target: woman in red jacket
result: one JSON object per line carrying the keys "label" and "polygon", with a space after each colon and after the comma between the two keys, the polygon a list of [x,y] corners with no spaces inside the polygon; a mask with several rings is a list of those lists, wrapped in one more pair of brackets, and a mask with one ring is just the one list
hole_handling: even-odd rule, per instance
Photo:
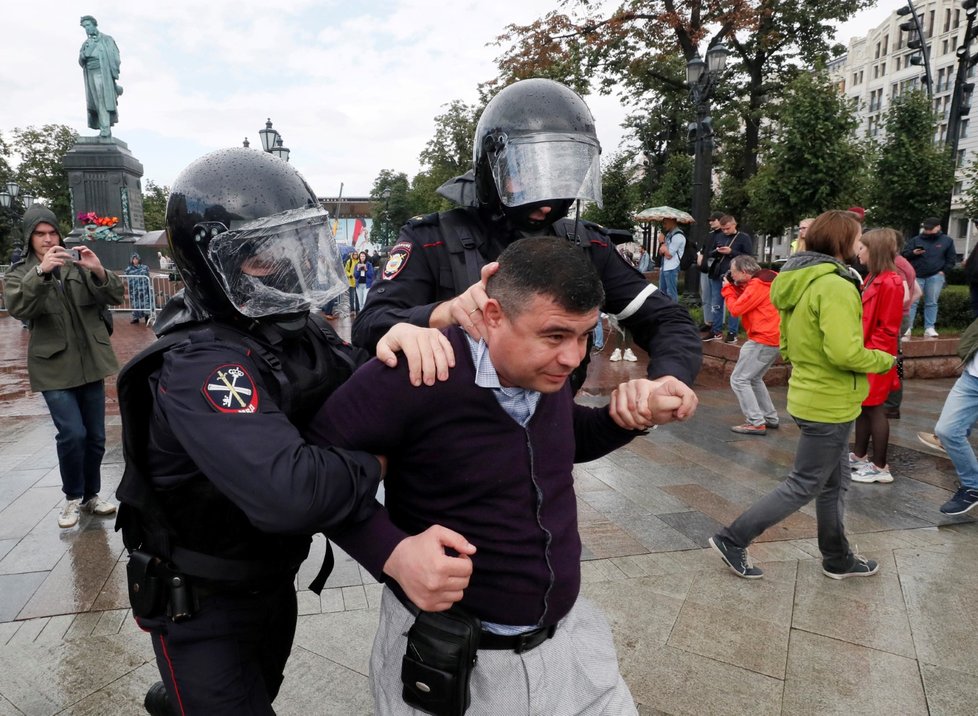
{"label": "woman in red jacket", "polygon": [[[894,264],[900,234],[893,229],[885,228],[871,230],[863,235],[857,243],[857,255],[861,263],[870,269],[862,291],[864,344],[867,348],[884,350],[896,356],[906,288]],[[889,435],[889,427],[884,403],[891,390],[900,386],[895,366],[886,374],[868,374],[870,390],[855,424],[855,439],[854,452],[849,455],[852,481],[866,483],[890,483],[893,479],[886,460]],[[873,460],[868,460],[868,447],[871,438],[873,445]]]}

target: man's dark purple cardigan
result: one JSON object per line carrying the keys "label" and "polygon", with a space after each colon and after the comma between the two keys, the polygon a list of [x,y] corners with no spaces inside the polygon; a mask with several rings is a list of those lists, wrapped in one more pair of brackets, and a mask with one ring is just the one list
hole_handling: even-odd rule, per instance
{"label": "man's dark purple cardigan", "polygon": [[572,474],[573,463],[593,460],[629,442],[638,432],[621,429],[611,420],[607,408],[587,408],[574,403],[570,386],[542,396],[535,413],[525,429],[505,413],[490,390],[476,386],[469,347],[460,328],[446,330],[457,360],[448,380],[429,387],[411,387],[403,358],[394,370],[373,359],[333,394],[312,423],[310,440],[385,455],[390,459],[385,485],[385,506],[360,525],[331,537],[379,580],[385,580],[404,602],[407,598],[381,570],[393,549],[404,538],[437,523],[460,533],[477,547],[471,580],[461,603],[485,621],[522,626],[555,624],[570,611],[579,593],[581,549]]}

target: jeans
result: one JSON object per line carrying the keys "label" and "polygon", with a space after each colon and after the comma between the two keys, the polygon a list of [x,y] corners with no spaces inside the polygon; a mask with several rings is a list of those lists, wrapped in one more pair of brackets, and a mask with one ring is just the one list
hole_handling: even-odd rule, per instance
{"label": "jeans", "polygon": [[358,310],[362,310],[365,304],[369,290],[365,283],[357,284],[356,289],[356,293],[358,304]]}
{"label": "jeans", "polygon": [[965,371],[955,383],[947,397],[936,426],[935,431],[953,464],[963,488],[978,489],[978,461],[968,439],[972,429],[978,417],[978,379]]}
{"label": "jeans", "polygon": [[713,320],[713,316],[710,279],[708,274],[704,273],[700,273],[700,296],[703,313],[703,318],[704,324],[712,325]]}
{"label": "jeans", "polygon": [[599,313],[599,317],[597,322],[593,331],[593,344],[595,348],[601,350],[604,346],[603,316],[604,315]]}
{"label": "jeans", "polygon": [[678,280],[679,268],[660,271],[659,282],[660,280],[660,290],[675,301],[678,301]]}
{"label": "jeans", "polygon": [[100,469],[105,449],[105,398],[104,381],[99,380],[75,388],[43,391],[43,395],[57,430],[56,442],[63,491],[68,499],[82,499],[86,501],[97,494],[101,488]]}
{"label": "jeans", "polygon": [[730,377],[730,385],[736,396],[741,410],[750,425],[760,426],[770,423],[779,423],[778,414],[763,380],[764,376],[779,355],[779,348],[749,340],[741,347],[739,357]]}
{"label": "jeans", "polygon": [[[722,288],[722,280],[714,279],[710,279],[710,283],[711,289],[710,293],[712,309],[712,331],[714,334],[721,333],[723,328],[725,309],[725,303],[721,292]],[[739,329],[739,318],[731,315],[727,315],[727,328],[728,332],[736,334]]]}
{"label": "jeans", "polygon": [[[922,300],[924,301],[924,328],[935,328],[936,324],[938,307],[938,299],[945,282],[944,274],[939,273],[926,278],[916,278],[917,282],[923,292]],[[914,323],[920,298],[909,307],[909,326],[912,327]]]}
{"label": "jeans", "polygon": [[854,562],[844,530],[844,503],[850,475],[848,459],[848,441],[853,425],[852,421],[838,424],[815,422],[794,418],[801,431],[793,468],[788,478],[749,508],[728,527],[721,530],[719,535],[737,546],[745,548],[766,529],[783,520],[814,499],[816,503],[818,545],[823,558],[823,567],[833,571],[845,571]]}

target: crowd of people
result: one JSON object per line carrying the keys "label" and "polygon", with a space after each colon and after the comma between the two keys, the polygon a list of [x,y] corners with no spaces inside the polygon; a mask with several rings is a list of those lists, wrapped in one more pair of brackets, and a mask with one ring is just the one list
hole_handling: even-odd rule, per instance
{"label": "crowd of people", "polygon": [[[859,212],[832,210],[802,221],[793,254],[777,273],[756,262],[751,238],[729,213],[712,214],[710,239],[697,255],[705,317],[700,331],[678,297],[678,275],[689,241],[677,221],[665,221],[657,242],[661,288],[648,280],[649,252],[619,252],[621,234],[575,217],[576,201],[601,201],[599,149],[593,118],[582,98],[558,82],[534,78],[513,83],[489,101],[475,129],[474,203],[408,221],[381,268],[363,251],[342,260],[317,198],[295,168],[271,155],[240,148],[209,153],[188,166],[173,183],[165,215],[172,259],[186,286],[156,317],[157,340],[122,369],[117,380],[126,466],[117,494],[133,616],[152,641],[161,679],[145,696],[149,713],[272,713],[297,625],[295,579],[315,533],[326,533],[384,585],[369,677],[377,713],[638,713],[619,669],[609,625],[600,609],[583,597],[573,463],[596,459],[661,425],[693,418],[704,339],[738,344],[739,356],[730,381],[744,420],[730,429],[743,436],[765,436],[783,425],[763,378],[779,355],[792,366],[786,410],[801,432],[790,476],[708,541],[738,577],[760,579],[747,548],[764,530],[815,500],[823,574],[832,579],[873,576],[880,566],[849,546],[843,517],[847,481],[889,483],[887,400],[898,385],[899,342],[923,295],[925,335],[933,334],[949,239],[932,222],[898,254],[899,234],[886,228],[863,232]],[[146,269],[134,255],[122,279],[105,269],[91,248],[65,249],[54,214],[38,203],[24,215],[25,256],[7,273],[6,305],[31,331],[28,361],[32,389],[42,393],[54,422],[65,503],[57,521],[63,529],[78,525],[80,511],[112,515],[118,506],[100,496],[100,466],[105,447],[104,378],[117,370],[103,308],[120,302],[128,279],[134,323],[146,318],[136,287]],[[978,504],[978,463],[966,437],[978,413],[978,322],[960,341],[967,369],[953,389],[932,437],[959,469],[961,488],[941,511],[960,515]],[[605,313],[616,348],[609,359],[638,360],[633,347],[649,357],[644,377],[621,380],[603,408],[575,403]],[[353,307],[352,344],[341,339],[323,313],[345,294]],[[322,590],[333,560],[330,548],[311,589]]]}

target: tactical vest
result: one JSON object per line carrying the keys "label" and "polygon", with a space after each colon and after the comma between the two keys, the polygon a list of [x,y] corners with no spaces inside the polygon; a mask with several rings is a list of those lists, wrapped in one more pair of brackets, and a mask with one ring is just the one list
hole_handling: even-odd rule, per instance
{"label": "tactical vest", "polygon": [[[147,450],[154,399],[150,378],[162,367],[165,352],[187,342],[216,342],[253,360],[280,410],[301,430],[327,398],[366,358],[366,354],[343,342],[321,316],[315,315],[307,322],[301,341],[315,353],[314,370],[299,370],[287,363],[269,344],[225,324],[212,322],[174,329],[130,361],[119,373],[117,384],[122,425],[125,471],[117,493],[120,505],[116,528],[122,531],[124,544],[129,552],[139,549],[163,560],[171,570],[212,582],[238,584],[255,583],[276,575],[292,575],[308,554],[310,537],[261,533],[248,522],[246,515],[200,475],[166,491],[154,489],[151,480]],[[332,550],[328,547],[322,568],[310,588],[319,593],[332,568]],[[224,546],[205,552],[183,546],[220,542],[208,536],[224,536]]]}

